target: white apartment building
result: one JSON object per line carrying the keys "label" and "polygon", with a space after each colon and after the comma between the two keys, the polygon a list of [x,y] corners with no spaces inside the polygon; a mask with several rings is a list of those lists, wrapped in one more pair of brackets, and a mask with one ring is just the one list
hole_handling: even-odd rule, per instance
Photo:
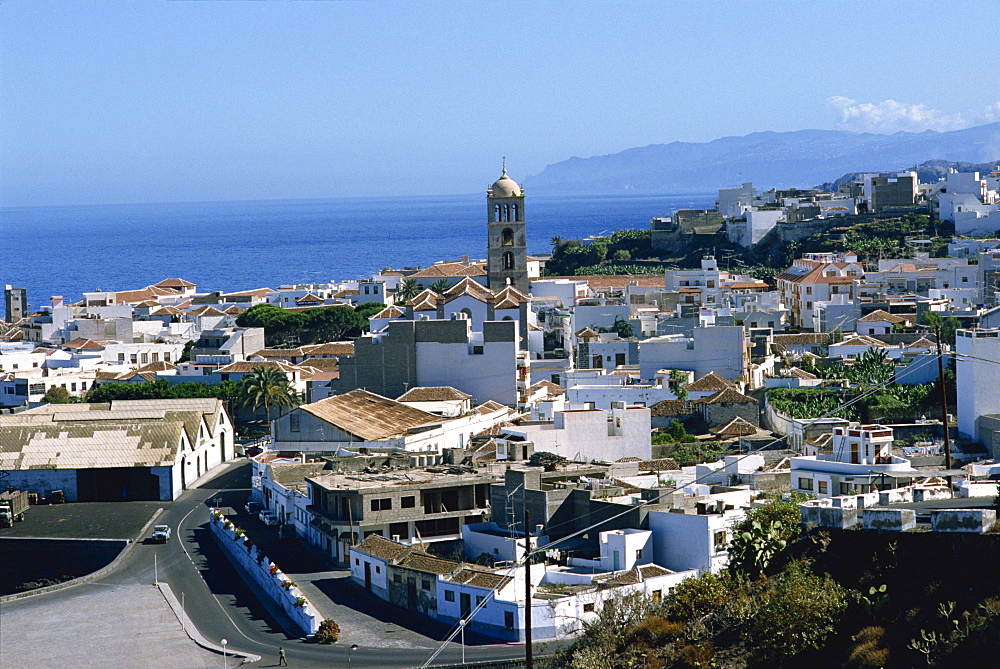
{"label": "white apartment building", "polygon": [[857,295],[857,285],[865,276],[864,270],[854,254],[848,254],[843,261],[801,259],[795,260],[792,266],[775,277],[782,302],[790,309],[791,325],[810,329],[814,329],[815,302],[830,302],[838,295],[846,295],[848,299],[855,299]]}

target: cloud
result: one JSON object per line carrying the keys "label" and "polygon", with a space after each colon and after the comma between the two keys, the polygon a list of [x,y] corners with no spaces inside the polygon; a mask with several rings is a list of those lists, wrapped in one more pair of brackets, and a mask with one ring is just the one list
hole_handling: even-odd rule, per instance
{"label": "cloud", "polygon": [[[879,133],[891,133],[899,131],[921,132],[925,130],[946,131],[961,129],[974,125],[959,112],[951,113],[929,108],[923,104],[905,104],[889,99],[875,103],[859,103],[855,100],[841,96],[834,96],[827,99],[826,104],[840,113],[840,126],[846,129]],[[990,106],[991,113],[1000,117],[1000,104]]]}

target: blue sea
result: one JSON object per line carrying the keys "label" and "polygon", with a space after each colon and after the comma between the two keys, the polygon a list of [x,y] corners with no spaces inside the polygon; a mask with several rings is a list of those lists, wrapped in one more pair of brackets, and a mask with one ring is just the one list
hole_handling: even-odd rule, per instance
{"label": "blue sea", "polygon": [[[176,276],[198,284],[199,290],[235,291],[284,284],[364,278],[386,267],[426,266],[438,260],[486,257],[486,206],[484,194],[408,198],[398,197],[0,208],[0,283],[26,288],[31,307],[47,304],[53,294],[77,302],[85,291],[135,289]],[[575,240],[620,229],[648,229],[651,217],[668,215],[677,209],[711,207],[716,194],[688,195],[532,196],[529,192],[525,205],[529,253],[548,253],[552,236]]]}

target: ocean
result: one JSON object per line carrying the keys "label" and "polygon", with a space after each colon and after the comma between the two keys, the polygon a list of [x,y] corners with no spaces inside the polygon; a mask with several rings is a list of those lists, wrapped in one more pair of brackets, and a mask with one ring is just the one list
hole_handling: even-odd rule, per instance
{"label": "ocean", "polygon": [[[386,267],[426,266],[438,260],[459,260],[463,254],[475,259],[486,256],[486,211],[485,194],[407,198],[398,197],[0,208],[0,283],[27,289],[31,307],[48,304],[50,296],[63,296],[68,302],[80,300],[84,291],[138,289],[166,278],[179,277],[197,284],[199,290],[233,291],[287,284],[365,278]],[[679,209],[711,207],[716,194],[688,195],[532,196],[529,191],[525,204],[529,253],[548,253],[551,238],[577,239],[621,229],[648,229],[650,219]]]}

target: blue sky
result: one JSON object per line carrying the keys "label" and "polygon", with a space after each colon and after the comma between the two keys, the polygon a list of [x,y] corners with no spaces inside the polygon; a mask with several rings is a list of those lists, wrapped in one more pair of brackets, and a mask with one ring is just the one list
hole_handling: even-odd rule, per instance
{"label": "blue sky", "polygon": [[0,5],[0,206],[436,194],[479,192],[496,177],[503,155],[514,178],[524,178],[559,160],[672,141],[704,141],[758,131],[835,128],[877,132],[947,130],[1000,120],[1000,90],[991,60],[1000,40],[1000,6],[995,0],[935,2],[711,2],[557,2],[171,1],[4,0]]}

